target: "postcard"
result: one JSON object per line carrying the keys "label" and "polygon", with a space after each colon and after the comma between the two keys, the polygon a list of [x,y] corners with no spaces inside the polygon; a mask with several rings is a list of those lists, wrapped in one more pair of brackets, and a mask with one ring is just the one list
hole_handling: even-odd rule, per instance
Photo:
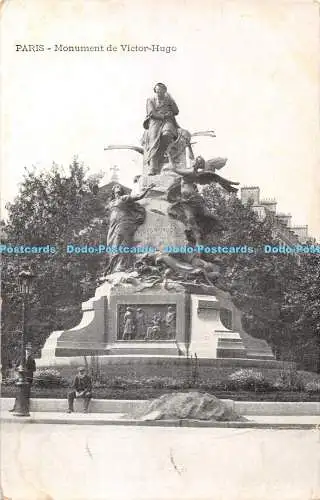
{"label": "postcard", "polygon": [[1,364],[2,368],[1,427],[1,499],[20,500],[316,500],[320,498],[319,438],[320,342],[319,3],[311,0],[151,0],[2,0],[1,5],[1,265],[2,269]]}

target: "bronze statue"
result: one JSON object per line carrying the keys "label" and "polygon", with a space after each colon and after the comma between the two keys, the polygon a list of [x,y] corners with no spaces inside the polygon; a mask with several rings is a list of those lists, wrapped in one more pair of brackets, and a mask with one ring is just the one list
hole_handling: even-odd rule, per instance
{"label": "bronze statue", "polygon": [[[154,175],[154,173],[160,173],[162,164],[167,162],[173,170],[186,167],[186,152],[190,160],[194,160],[194,155],[192,145],[196,143],[195,139],[199,137],[215,137],[215,133],[212,131],[198,131],[191,133],[187,130],[180,127],[177,125],[176,131],[172,134],[171,141],[167,140],[167,145],[162,150],[161,155],[159,155],[159,161],[154,160],[155,168],[155,172],[152,172],[152,168],[148,165],[150,148],[149,145],[149,131],[147,128],[143,135],[142,142],[142,146],[119,144],[112,144],[104,148],[105,151],[122,150],[130,150],[140,154],[144,157],[144,162],[147,163],[147,171],[143,173]],[[218,157],[211,160],[206,161],[206,170],[218,170],[224,166],[227,160],[223,158]],[[145,120],[145,126],[148,126],[148,119]],[[165,136],[161,140],[166,143]]]}
{"label": "bronze statue", "polygon": [[[218,261],[214,262],[207,262],[196,254],[188,256],[180,255],[182,256],[171,255],[159,252],[156,258],[156,263],[161,264],[166,266],[166,269],[163,273],[163,279],[164,289],[171,289],[168,285],[169,279],[172,278],[180,283],[188,281],[205,283],[206,285],[211,286],[220,278],[220,267]],[[190,258],[189,262],[182,258]]]}
{"label": "bronze statue", "polygon": [[157,83],[154,88],[155,96],[147,100],[147,115],[143,124],[145,131],[142,142],[145,150],[145,162],[148,166],[148,175],[154,175],[160,173],[160,165],[170,143],[177,139],[178,135],[178,126],[175,117],[180,112],[173,98],[168,94],[166,85],[162,83]]}
{"label": "bronze statue", "polygon": [[186,153],[187,153],[189,160],[194,160],[194,154],[192,148],[191,139],[192,135],[189,131],[178,127],[177,134],[178,134],[176,139],[168,145],[166,153],[172,170],[176,171],[177,168],[186,168]]}
{"label": "bronze statue", "polygon": [[238,183],[223,178],[207,167],[203,157],[197,157],[193,165],[193,169],[175,169],[175,172],[181,176],[172,185],[169,189],[167,195],[167,200],[172,203],[168,213],[173,217],[183,222],[186,227],[186,234],[189,244],[194,245],[201,244],[205,233],[222,230],[222,225],[218,220],[206,207],[204,198],[198,191],[197,184],[203,185],[215,182],[219,184],[226,190],[231,193],[237,192],[237,188],[233,186]]}
{"label": "bronze statue", "polygon": [[[145,197],[148,191],[155,186],[151,185],[138,196],[125,195],[123,188],[119,185],[115,185],[112,190],[112,197],[109,205],[110,215],[109,227],[107,237],[107,247],[114,247],[114,252],[110,259],[107,271],[109,273],[123,271],[127,271],[131,269],[133,265],[133,255],[130,251],[134,241],[134,235],[138,226],[144,222],[145,218],[145,208],[136,202]],[[129,248],[129,253],[120,252],[118,247]]]}

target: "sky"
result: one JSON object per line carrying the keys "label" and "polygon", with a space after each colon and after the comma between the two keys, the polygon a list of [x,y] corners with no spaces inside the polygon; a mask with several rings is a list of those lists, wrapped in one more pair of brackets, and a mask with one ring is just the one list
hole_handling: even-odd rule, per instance
{"label": "sky", "polygon": [[[91,172],[105,171],[107,182],[110,166],[118,164],[120,181],[130,186],[133,176],[141,172],[141,157],[133,152],[105,152],[103,148],[109,144],[139,144],[147,97],[151,97],[155,82],[164,82],[179,106],[179,125],[192,131],[213,129],[218,137],[197,144],[196,151],[206,157],[227,156],[228,162],[221,174],[244,185],[259,185],[262,198],[277,198],[279,212],[292,213],[294,225],[308,224],[310,234],[320,239],[319,98],[319,5],[312,1],[269,0],[259,1],[154,0],[29,0],[5,0],[2,5],[1,24],[1,57],[2,67],[1,90],[1,126],[2,206],[16,195],[25,167],[49,168],[53,161],[67,167],[74,155],[90,167]],[[118,52],[65,52],[53,50],[56,45],[116,45]],[[176,47],[173,52],[122,52],[121,44]],[[16,51],[16,44],[43,44],[46,50],[37,52]]]}

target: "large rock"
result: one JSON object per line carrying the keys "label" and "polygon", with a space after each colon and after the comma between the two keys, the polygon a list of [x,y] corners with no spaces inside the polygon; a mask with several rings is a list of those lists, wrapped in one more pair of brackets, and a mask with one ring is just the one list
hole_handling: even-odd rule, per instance
{"label": "large rock", "polygon": [[240,416],[229,406],[214,396],[206,393],[192,392],[183,393],[166,394],[154,400],[146,402],[133,410],[126,416],[144,420],[167,420],[186,419],[199,420],[222,421],[228,421],[245,420]]}

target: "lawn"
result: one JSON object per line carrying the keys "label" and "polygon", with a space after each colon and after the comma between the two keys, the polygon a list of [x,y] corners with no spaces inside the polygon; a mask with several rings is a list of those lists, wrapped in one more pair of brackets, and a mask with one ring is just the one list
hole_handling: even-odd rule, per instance
{"label": "lawn", "polygon": [[[208,368],[199,370],[193,366],[190,370],[182,372],[173,369],[170,374],[162,375],[159,369],[152,377],[144,375],[137,370],[119,374],[117,370],[106,372],[102,370],[91,374],[94,380],[93,397],[97,399],[151,399],[169,393],[195,390],[212,394],[219,398],[240,401],[320,401],[320,375],[312,372],[299,371],[294,368],[286,369],[277,368],[260,370],[256,369],[240,369],[230,367]],[[72,375],[52,369],[43,369],[36,372],[32,389],[32,398],[66,398],[68,390],[72,383]],[[2,382],[2,397],[14,397],[16,390],[13,379]]]}

